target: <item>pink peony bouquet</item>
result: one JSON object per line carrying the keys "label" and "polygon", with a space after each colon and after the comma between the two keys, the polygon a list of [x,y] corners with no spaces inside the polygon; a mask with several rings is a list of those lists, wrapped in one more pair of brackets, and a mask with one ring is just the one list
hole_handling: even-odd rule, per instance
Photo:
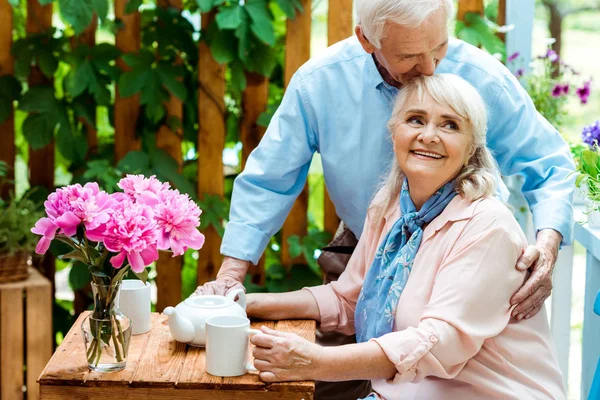
{"label": "pink peony bouquet", "polygon": [[189,248],[198,250],[203,246],[204,237],[199,231],[201,209],[186,195],[153,177],[147,178],[142,175],[128,175],[117,184],[124,191],[111,194],[101,191],[96,183],[76,184],[61,188],[52,193],[44,203],[47,216],[39,220],[31,231],[42,236],[36,247],[37,254],[45,254],[53,240],[59,240],[72,247],[73,251],[62,257],[79,260],[88,266],[95,284],[114,284],[122,280],[129,268],[145,282],[145,267],[158,260],[158,250],[171,250],[174,256],[181,255]]}

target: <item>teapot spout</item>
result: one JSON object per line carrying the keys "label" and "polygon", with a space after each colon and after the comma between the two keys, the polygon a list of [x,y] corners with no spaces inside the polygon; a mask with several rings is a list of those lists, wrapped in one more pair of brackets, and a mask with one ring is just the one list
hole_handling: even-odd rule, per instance
{"label": "teapot spout", "polygon": [[195,336],[195,329],[193,325],[189,319],[178,314],[174,307],[167,307],[163,312],[163,314],[168,316],[169,320],[169,325],[170,331],[174,339],[179,342],[187,343],[193,341]]}

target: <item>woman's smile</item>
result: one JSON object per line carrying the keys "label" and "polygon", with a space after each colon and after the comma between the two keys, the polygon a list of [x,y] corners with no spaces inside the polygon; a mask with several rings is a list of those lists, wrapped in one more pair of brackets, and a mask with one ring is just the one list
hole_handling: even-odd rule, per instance
{"label": "woman's smile", "polygon": [[434,161],[439,160],[446,157],[436,152],[425,150],[417,149],[413,149],[415,150],[410,150],[410,153],[415,157],[422,160],[430,161]]}

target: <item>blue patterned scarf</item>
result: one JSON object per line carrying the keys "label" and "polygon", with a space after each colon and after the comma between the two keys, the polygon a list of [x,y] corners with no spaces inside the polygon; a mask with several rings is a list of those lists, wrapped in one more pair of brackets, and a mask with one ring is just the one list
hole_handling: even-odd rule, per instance
{"label": "blue patterned scarf", "polygon": [[405,287],[423,236],[423,225],[430,222],[440,214],[457,194],[454,188],[454,181],[447,183],[430,197],[418,212],[415,207],[409,194],[408,183],[405,178],[400,196],[401,217],[396,221],[378,249],[370,269],[367,274],[355,309],[355,329],[358,343],[365,342],[372,338],[377,338],[392,332],[397,305],[400,297]]}

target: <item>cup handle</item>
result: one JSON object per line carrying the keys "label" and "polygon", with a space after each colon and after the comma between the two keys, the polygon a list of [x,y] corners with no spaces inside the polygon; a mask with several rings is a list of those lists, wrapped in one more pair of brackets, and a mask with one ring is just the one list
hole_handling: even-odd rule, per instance
{"label": "cup handle", "polygon": [[[226,297],[231,299],[231,300],[235,301],[245,310],[246,310],[246,298],[244,290],[240,288],[232,290],[228,293]],[[234,299],[238,297],[237,301]]]}
{"label": "cup handle", "polygon": [[[246,365],[246,370],[249,372],[259,372],[250,361]],[[262,333],[262,331],[257,329],[253,329],[252,328],[248,329],[248,335],[250,336]]]}

